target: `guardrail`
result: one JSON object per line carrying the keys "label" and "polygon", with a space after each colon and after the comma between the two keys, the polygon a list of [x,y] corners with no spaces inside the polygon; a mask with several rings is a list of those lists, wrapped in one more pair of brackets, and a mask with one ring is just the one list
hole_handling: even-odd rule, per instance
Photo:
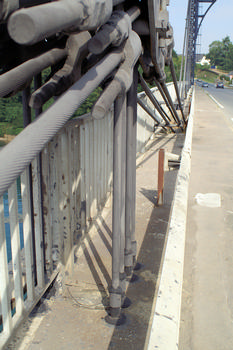
{"label": "guardrail", "polygon": [[[156,0],[137,3],[138,7],[131,7],[131,2],[122,0],[54,1],[35,0],[21,4],[4,0],[0,12],[0,20],[4,34],[1,51],[0,97],[7,97],[22,90],[25,129],[0,152],[0,262],[3,267],[0,272],[1,322],[0,345],[4,345],[16,327],[34,306],[58,272],[60,263],[71,275],[74,262],[74,248],[103,206],[108,194],[113,192],[112,259],[112,285],[110,289],[110,307],[107,322],[117,324],[123,321],[121,310],[125,295],[125,285],[126,273],[131,274],[136,255],[135,220],[136,149],[140,153],[156,127],[169,128],[174,132],[175,128],[184,129],[186,122],[183,113],[172,61],[173,33],[167,10],[168,2]],[[92,109],[91,115],[69,121],[77,109],[100,84],[104,90]],[[173,77],[179,113],[165,83],[164,64],[169,65]],[[138,62],[141,66],[144,78],[140,75],[140,83],[146,94],[139,95],[138,137],[136,142]],[[51,78],[42,85],[41,73],[47,66],[52,68]],[[42,112],[42,107],[52,96],[59,96],[50,108]],[[152,95],[145,80],[156,83],[159,92]],[[22,212],[19,216],[16,179],[22,200]],[[30,124],[30,107],[35,109],[36,119]],[[9,205],[9,218],[5,221],[7,201]],[[30,84],[34,76],[34,90],[31,95]],[[8,239],[6,233],[6,223],[9,227]]]}
{"label": "guardrail", "polygon": [[[72,273],[74,247],[81,239],[105,204],[112,192],[113,162],[113,109],[102,119],[96,120],[89,114],[71,120],[62,128],[24,170],[19,179],[13,183],[6,193],[0,199],[0,281],[1,304],[0,319],[0,344],[3,345],[10,336],[13,331],[36,304],[58,273],[60,264],[65,265],[68,272]],[[142,108],[138,105],[137,130],[137,153],[140,154],[144,152],[146,144],[155,130],[155,123]],[[148,98],[143,92],[137,95],[152,111],[153,106]],[[175,94],[173,84],[167,84],[171,94],[175,99]],[[159,97],[157,89],[153,93]]]}

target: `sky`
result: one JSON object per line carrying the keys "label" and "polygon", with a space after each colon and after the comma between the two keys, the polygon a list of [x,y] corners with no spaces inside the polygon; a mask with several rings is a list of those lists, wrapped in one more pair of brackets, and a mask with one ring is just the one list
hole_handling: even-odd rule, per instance
{"label": "sky", "polygon": [[[204,19],[200,31],[201,36],[199,37],[200,45],[197,50],[198,53],[208,53],[209,49],[209,46],[213,41],[218,40],[220,41],[227,36],[231,37],[230,38],[231,42],[233,42],[233,0],[217,0],[215,4],[211,8]],[[185,21],[187,13],[188,0],[170,0],[170,5],[168,6],[169,16],[169,20],[173,28],[174,32],[175,45],[175,49],[178,54],[182,53],[184,36],[185,25]],[[209,7],[210,3],[203,4],[203,13]]]}

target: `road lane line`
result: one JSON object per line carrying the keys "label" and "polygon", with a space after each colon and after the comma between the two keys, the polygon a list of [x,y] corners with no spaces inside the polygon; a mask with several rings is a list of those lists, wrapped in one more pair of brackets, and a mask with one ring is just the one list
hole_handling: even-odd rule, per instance
{"label": "road lane line", "polygon": [[222,109],[224,109],[224,106],[217,101],[211,94],[207,93],[212,100]]}

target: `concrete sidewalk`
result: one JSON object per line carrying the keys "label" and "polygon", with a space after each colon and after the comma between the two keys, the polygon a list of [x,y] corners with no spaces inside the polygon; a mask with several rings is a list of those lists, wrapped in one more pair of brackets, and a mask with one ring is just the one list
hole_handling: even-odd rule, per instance
{"label": "concrete sidewalk", "polygon": [[[155,206],[157,194],[158,151],[162,147],[166,151],[180,155],[182,150],[184,139],[184,133],[172,134],[161,134],[155,135],[154,139],[149,142],[147,151],[137,159],[136,224],[136,235],[138,247],[137,259],[142,265],[142,269],[136,272],[139,279],[134,283],[128,283],[127,295],[132,302],[131,306],[123,311],[128,319],[125,325],[117,327],[111,326],[105,322],[106,310],[108,303],[108,289],[111,284],[111,202],[107,203],[102,213],[76,252],[77,260],[73,278],[65,281],[62,294],[53,295],[54,288],[21,328],[7,349],[31,349],[35,350],[68,349],[90,349],[103,350],[107,349],[126,350],[142,350],[145,344],[156,290],[160,267],[175,187],[178,169],[167,171],[165,175],[164,206],[159,207]],[[59,280],[56,284],[59,291]]]}
{"label": "concrete sidewalk", "polygon": [[233,227],[233,133],[232,122],[224,115],[224,111],[217,106],[201,88],[196,87],[195,110],[192,146],[191,177],[190,175],[185,257],[184,274],[179,350],[233,350],[233,344]]}

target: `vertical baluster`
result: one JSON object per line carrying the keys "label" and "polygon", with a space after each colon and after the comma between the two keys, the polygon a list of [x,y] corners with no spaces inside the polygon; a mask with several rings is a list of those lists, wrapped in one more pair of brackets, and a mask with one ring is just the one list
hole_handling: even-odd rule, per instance
{"label": "vertical baluster", "polygon": [[94,191],[93,187],[94,179],[94,154],[93,156],[94,148],[94,127],[93,122],[90,122],[89,125],[89,167],[90,188],[90,215],[91,221],[95,215],[94,200]]}
{"label": "vertical baluster", "polygon": [[103,206],[104,192],[104,119],[103,117],[100,121],[101,125],[101,146],[100,150],[101,154],[101,207]]}
{"label": "vertical baluster", "polygon": [[27,300],[31,302],[34,300],[35,292],[34,283],[35,285],[34,272],[33,262],[32,239],[32,228],[31,211],[30,188],[30,170],[28,166],[21,176],[21,194],[22,198],[23,218],[23,222],[24,244],[25,253],[26,271],[27,295]]}
{"label": "vertical baluster", "polygon": [[100,160],[101,158],[100,151],[101,153],[100,145],[101,141],[100,126],[100,120],[96,120],[97,126],[97,151],[96,149],[97,155],[97,166],[96,170],[97,182],[97,203],[98,211],[100,208],[100,200],[101,196],[100,185],[100,178],[101,164]]}
{"label": "vertical baluster", "polygon": [[108,197],[109,185],[109,145],[110,141],[109,126],[109,111],[106,116],[106,194]]}
{"label": "vertical baluster", "polygon": [[80,126],[78,126],[75,130],[75,137],[74,135],[75,141],[75,161],[74,165],[75,169],[76,192],[75,193],[75,213],[76,213],[75,217],[75,221],[77,230],[80,234],[81,224],[81,150],[81,143],[80,130]]}
{"label": "vertical baluster", "polygon": [[19,222],[18,215],[17,192],[17,185],[15,181],[8,191],[9,209],[10,228],[11,238],[12,262],[14,284],[15,298],[16,314],[16,318],[18,318],[22,315],[24,308],[22,277],[21,261],[20,253],[21,255],[20,249],[20,245]]}
{"label": "vertical baluster", "polygon": [[33,201],[34,215],[35,235],[36,257],[37,284],[38,288],[43,288],[45,283],[44,278],[44,254],[43,249],[44,245],[43,236],[42,211],[41,200],[42,202],[41,193],[41,173],[40,158],[38,155],[32,162],[32,170],[33,192]]}
{"label": "vertical baluster", "polygon": [[65,266],[67,271],[72,275],[73,267],[73,256],[72,251],[73,247],[71,235],[70,224],[70,196],[69,189],[70,191],[69,180],[69,160],[68,141],[67,132],[64,128],[61,138],[61,166],[60,171],[61,169],[60,176],[60,196],[61,194],[59,205],[60,209],[61,223],[61,231],[63,242],[64,251],[63,252],[63,258],[62,260]]}
{"label": "vertical baluster", "polygon": [[3,197],[0,197],[0,267],[1,265],[0,272],[0,291],[1,305],[2,315],[3,331],[3,335],[7,336],[11,333],[12,327],[12,322],[10,302],[9,280],[8,269],[7,255],[6,240],[5,232],[4,217],[4,210]]}
{"label": "vertical baluster", "polygon": [[60,163],[59,158],[60,155],[59,150],[59,139],[56,135],[49,144],[49,153],[50,175],[50,194],[51,216],[50,223],[51,227],[52,243],[52,259],[55,264],[60,260],[61,244],[60,226],[59,211],[59,178],[58,176]]}
{"label": "vertical baluster", "polygon": [[69,145],[69,183],[70,189],[69,188],[70,203],[70,226],[71,238],[72,250],[73,248],[74,237],[76,229],[75,224],[76,220],[75,209],[76,189],[77,185],[76,174],[76,163],[75,144],[76,140],[75,139],[75,127],[73,127],[67,129]]}
{"label": "vertical baluster", "polygon": [[107,150],[108,134],[107,125],[108,119],[108,115],[105,115],[104,120],[104,152],[104,195],[106,199],[107,193]]}
{"label": "vertical baluster", "polygon": [[84,234],[86,229],[86,215],[87,217],[86,210],[86,177],[85,158],[85,127],[86,126],[82,125],[80,127],[80,159],[81,179],[81,226],[82,234]]}
{"label": "vertical baluster", "polygon": [[53,269],[52,258],[52,243],[51,220],[51,211],[50,188],[50,166],[49,161],[50,157],[49,152],[49,146],[46,146],[42,152],[42,187],[43,209],[43,216],[44,232],[45,254],[45,266],[47,273],[51,274]]}
{"label": "vertical baluster", "polygon": [[97,125],[98,121],[96,120],[93,121],[94,127],[93,152],[93,193],[94,203],[95,215],[97,215],[97,198],[98,194],[97,187],[97,161],[98,143],[98,136]]}
{"label": "vertical baluster", "polygon": [[89,159],[90,155],[89,140],[89,124],[87,123],[85,123],[85,151],[84,155],[85,159],[85,169],[86,187],[86,222],[87,230],[89,226],[90,212],[90,176]]}

